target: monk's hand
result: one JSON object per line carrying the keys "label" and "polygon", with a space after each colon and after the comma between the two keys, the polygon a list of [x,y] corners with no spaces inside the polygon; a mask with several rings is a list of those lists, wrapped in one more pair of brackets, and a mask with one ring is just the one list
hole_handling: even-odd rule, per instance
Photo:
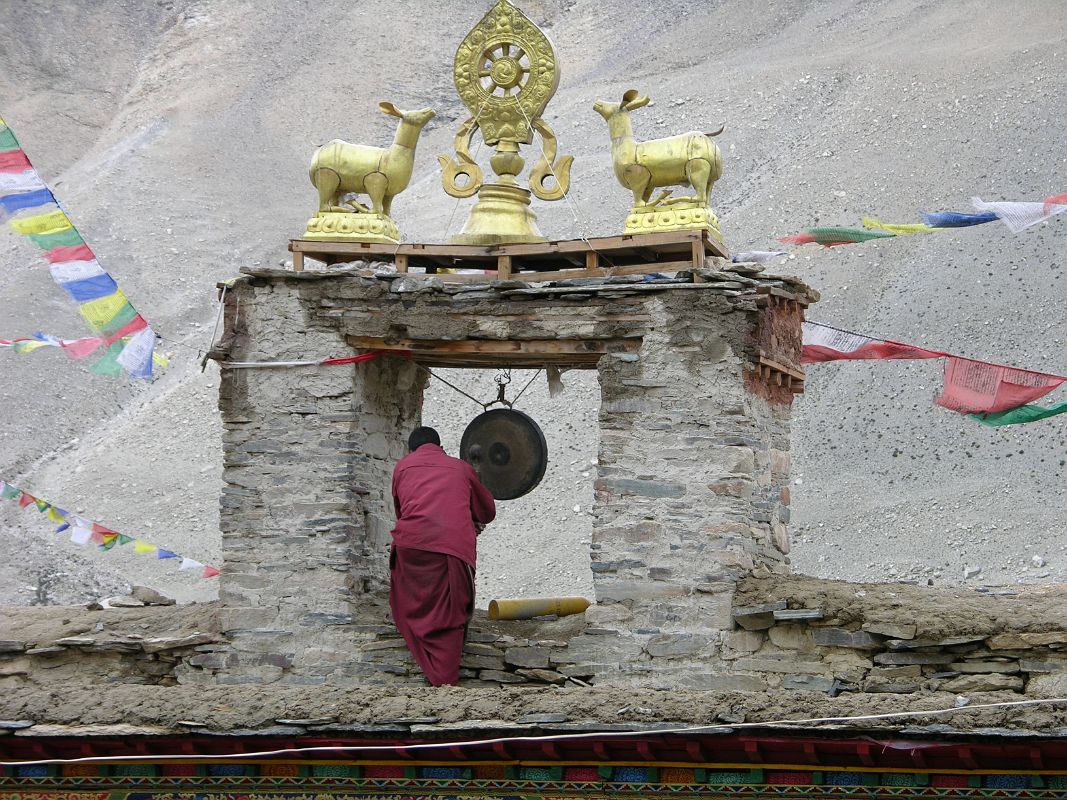
{"label": "monk's hand", "polygon": [[476,534],[479,534],[484,531],[485,527],[486,527],[485,524],[479,523],[475,523]]}

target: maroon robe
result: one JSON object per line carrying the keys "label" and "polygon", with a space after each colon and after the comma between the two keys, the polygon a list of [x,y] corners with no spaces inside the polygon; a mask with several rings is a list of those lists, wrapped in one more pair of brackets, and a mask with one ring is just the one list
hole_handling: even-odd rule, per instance
{"label": "maroon robe", "polygon": [[474,574],[478,525],[485,525],[495,517],[495,502],[469,463],[448,456],[439,446],[426,443],[397,463],[393,476],[392,487],[397,523],[392,532],[394,542],[390,562],[391,576],[390,605],[395,623],[417,663],[433,686],[457,683],[466,631],[474,607]]}
{"label": "maroon robe", "polygon": [[468,624],[474,608],[474,573],[472,568],[461,560],[451,555],[394,546],[391,555],[391,580],[390,605],[395,623],[415,660],[430,683],[435,686],[457,683]]}

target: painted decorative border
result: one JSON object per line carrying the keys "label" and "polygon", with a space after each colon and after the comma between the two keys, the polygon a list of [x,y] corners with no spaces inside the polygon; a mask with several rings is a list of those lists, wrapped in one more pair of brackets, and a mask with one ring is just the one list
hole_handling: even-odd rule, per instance
{"label": "painted decorative border", "polygon": [[426,796],[463,800],[544,800],[616,800],[620,797],[711,797],[756,800],[763,798],[815,798],[859,800],[1063,800],[1067,795],[1067,774],[1017,773],[915,773],[895,771],[799,771],[795,769],[733,769],[638,766],[524,766],[502,765],[447,766],[402,766],[339,762],[171,763],[30,765],[5,768],[0,780],[0,797],[26,800],[236,800],[254,795],[259,800],[331,800],[335,793],[351,800],[388,800]]}

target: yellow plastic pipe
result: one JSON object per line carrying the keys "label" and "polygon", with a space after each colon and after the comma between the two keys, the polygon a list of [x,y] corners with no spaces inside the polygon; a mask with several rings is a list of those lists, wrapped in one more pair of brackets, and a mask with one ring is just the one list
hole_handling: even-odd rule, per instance
{"label": "yellow plastic pipe", "polygon": [[498,599],[490,601],[488,615],[490,620],[517,620],[550,615],[563,616],[582,613],[590,606],[590,601],[583,597],[550,597],[546,598]]}

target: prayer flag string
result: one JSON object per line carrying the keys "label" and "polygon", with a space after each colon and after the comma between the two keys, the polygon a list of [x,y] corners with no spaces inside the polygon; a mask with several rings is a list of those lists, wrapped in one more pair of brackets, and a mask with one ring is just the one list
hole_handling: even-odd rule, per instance
{"label": "prayer flag string", "polygon": [[[886,223],[875,217],[863,217],[863,228],[835,227],[809,228],[799,233],[779,238],[782,243],[797,245],[813,243],[827,248],[898,236],[928,233],[951,228],[968,227],[987,223],[1000,219],[1014,233],[1019,233],[1056,215],[1067,211],[1067,194],[1050,195],[1042,202],[986,202],[977,197],[972,198],[972,204],[978,213],[940,212],[932,213],[920,212],[923,223]],[[758,254],[764,251],[751,251]]]}
{"label": "prayer flag string", "polygon": [[204,579],[219,576],[219,570],[213,566],[165,549],[136,538],[118,532],[69,512],[49,502],[36,497],[5,481],[0,480],[0,500],[13,500],[22,508],[33,506],[55,524],[57,534],[70,530],[70,540],[75,544],[82,546],[94,544],[101,550],[106,551],[118,546],[133,544],[133,549],[136,554],[149,556],[156,559],[180,559],[179,570],[197,570]]}
{"label": "prayer flag string", "polygon": [[1067,376],[1032,371],[968,358],[949,353],[873,337],[806,320],[803,324],[802,364],[843,360],[944,359],[943,389],[934,402],[944,408],[965,414],[989,426],[1002,426],[1036,421],[1067,412],[1067,403],[1046,407],[1029,404],[1067,382]]}
{"label": "prayer flag string", "polygon": [[145,319],[138,313],[114,280],[99,264],[94,254],[30,162],[13,132],[0,116],[0,219],[6,218],[10,227],[42,250],[54,280],[77,303],[84,320],[97,336],[76,340],[63,340],[37,333],[32,339],[0,340],[0,346],[9,347],[18,352],[31,352],[43,346],[58,346],[74,358],[84,358],[95,353],[103,354],[89,369],[96,374],[114,376],[124,371],[132,377],[151,379],[154,365],[164,366],[166,362],[155,355],[155,336]]}

